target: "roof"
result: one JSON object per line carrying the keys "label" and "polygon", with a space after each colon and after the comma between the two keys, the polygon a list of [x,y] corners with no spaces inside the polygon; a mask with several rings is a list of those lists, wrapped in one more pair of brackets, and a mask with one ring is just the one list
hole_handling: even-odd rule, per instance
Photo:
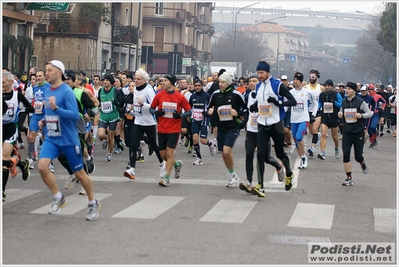
{"label": "roof", "polygon": [[285,32],[306,37],[310,35],[305,34],[305,33],[293,30],[284,26],[273,23],[269,23],[265,22],[267,23],[262,23],[254,24],[249,26],[238,28],[237,27],[237,31],[253,31],[259,33],[281,33]]}

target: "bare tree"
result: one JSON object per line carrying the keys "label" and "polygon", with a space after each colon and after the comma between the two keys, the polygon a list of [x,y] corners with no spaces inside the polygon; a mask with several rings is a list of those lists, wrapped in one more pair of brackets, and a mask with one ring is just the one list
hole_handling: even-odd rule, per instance
{"label": "bare tree", "polygon": [[[246,74],[252,73],[256,71],[256,66],[258,61],[273,58],[273,52],[262,39],[262,36],[255,31],[237,31],[236,36],[236,50],[235,60],[238,62],[242,62],[243,73]],[[222,61],[231,62],[233,57],[234,37],[234,31],[230,31],[222,34],[214,39],[214,43],[212,45],[212,49],[213,57],[214,61]]]}
{"label": "bare tree", "polygon": [[395,78],[396,74],[396,61],[392,53],[384,50],[384,49],[379,43],[377,39],[377,35],[380,30],[378,23],[378,20],[373,20],[368,26],[368,30],[363,33],[356,41],[356,49],[354,53],[351,68],[358,73],[360,73],[363,80],[370,81],[380,81],[385,84],[390,83],[389,78],[390,76],[396,84]]}

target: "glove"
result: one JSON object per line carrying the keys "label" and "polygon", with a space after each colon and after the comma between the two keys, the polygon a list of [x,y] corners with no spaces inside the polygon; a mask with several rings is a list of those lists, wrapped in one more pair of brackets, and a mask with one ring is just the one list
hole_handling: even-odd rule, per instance
{"label": "glove", "polygon": [[165,113],[164,109],[160,110],[155,111],[155,115],[159,117],[165,115]]}
{"label": "glove", "polygon": [[182,118],[181,117],[181,114],[179,113],[177,113],[176,109],[173,113],[173,118],[178,119]]}
{"label": "glove", "polygon": [[268,103],[272,103],[276,105],[277,106],[279,106],[280,105],[278,101],[279,100],[277,100],[274,98],[270,96],[269,97],[267,100]]}
{"label": "glove", "polygon": [[249,112],[258,112],[258,102],[256,101],[255,103],[251,105],[249,110],[251,111]]}

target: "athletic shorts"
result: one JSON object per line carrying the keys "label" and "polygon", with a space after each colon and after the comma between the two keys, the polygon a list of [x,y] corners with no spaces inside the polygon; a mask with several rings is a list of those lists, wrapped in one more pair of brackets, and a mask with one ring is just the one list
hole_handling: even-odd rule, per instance
{"label": "athletic shorts", "polygon": [[321,120],[321,124],[322,124],[326,125],[329,129],[332,128],[338,127],[339,125],[339,121],[335,119],[326,119],[322,117]]}
{"label": "athletic shorts", "polygon": [[181,123],[181,128],[191,129],[191,122],[188,121],[186,117],[184,118],[182,118]]}
{"label": "athletic shorts", "polygon": [[237,139],[239,135],[239,129],[236,129],[222,130],[218,128],[217,142],[218,144],[218,151],[223,151],[223,146],[227,146],[233,148]]}
{"label": "athletic shorts", "polygon": [[159,150],[161,151],[166,149],[167,147],[175,149],[175,148],[177,145],[180,133],[171,133],[167,134],[161,133],[158,132],[158,142]]}
{"label": "athletic shorts", "polygon": [[68,160],[70,167],[73,172],[77,172],[83,168],[83,161],[81,149],[80,144],[78,144],[75,146],[58,146],[47,139],[44,139],[44,140],[41,151],[40,152],[39,159],[44,158],[48,158],[52,160],[53,160],[62,152],[63,152]]}
{"label": "athletic shorts", "polygon": [[38,124],[40,120],[44,119],[44,115],[41,115],[33,114],[30,120],[29,126],[29,130],[34,132],[38,132],[39,131],[39,127]]}
{"label": "athletic shorts", "polygon": [[109,130],[114,131],[116,130],[117,125],[119,121],[119,119],[114,121],[108,122],[101,120],[99,121],[98,128],[102,128],[107,129],[108,125],[109,126]]}
{"label": "athletic shorts", "polygon": [[4,125],[3,123],[3,143],[7,143],[13,145],[17,142],[18,137],[19,133],[16,124],[12,123]]}
{"label": "athletic shorts", "polygon": [[194,122],[192,122],[191,125],[191,134],[199,134],[201,131],[200,138],[204,138],[206,139],[208,135],[208,127],[207,123],[199,122],[200,123]]}

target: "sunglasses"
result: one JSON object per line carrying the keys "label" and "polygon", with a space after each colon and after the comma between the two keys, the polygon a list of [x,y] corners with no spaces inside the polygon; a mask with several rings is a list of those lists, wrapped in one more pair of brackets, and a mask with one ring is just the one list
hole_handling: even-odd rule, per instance
{"label": "sunglasses", "polygon": [[315,79],[317,77],[315,76],[309,76],[310,79]]}

